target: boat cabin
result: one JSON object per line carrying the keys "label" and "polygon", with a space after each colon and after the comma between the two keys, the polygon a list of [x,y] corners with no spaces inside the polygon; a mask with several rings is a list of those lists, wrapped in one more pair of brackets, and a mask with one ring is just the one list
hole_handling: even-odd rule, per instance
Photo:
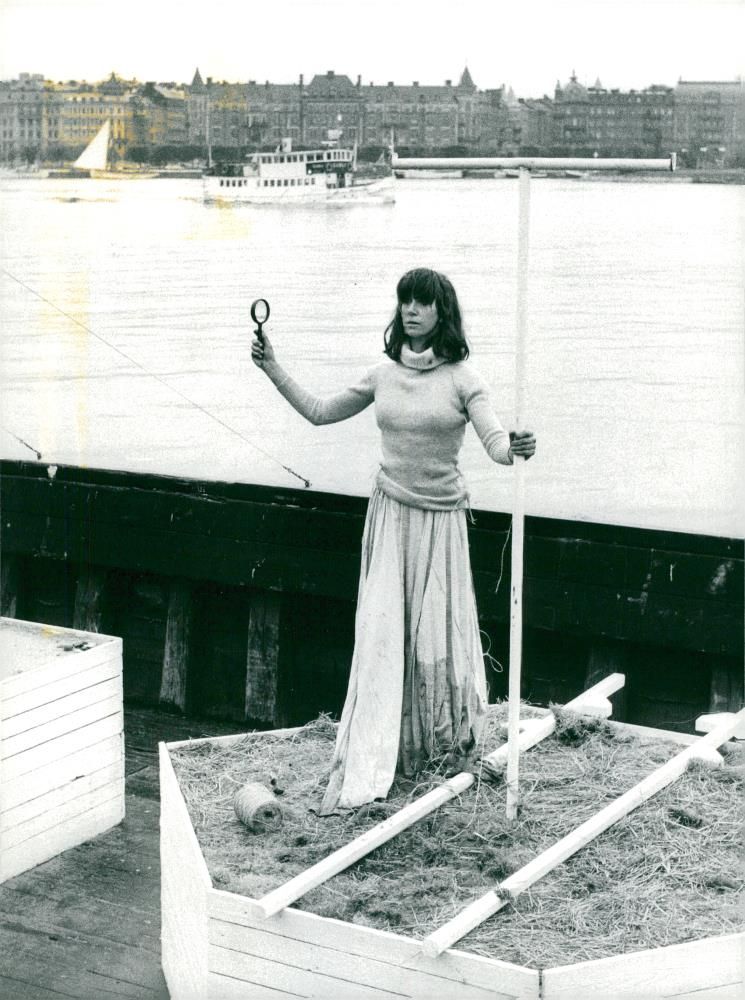
{"label": "boat cabin", "polygon": [[243,187],[251,181],[262,187],[281,187],[314,186],[318,183],[324,187],[333,186],[346,187],[346,175],[354,169],[355,154],[352,149],[333,148],[289,152],[254,153],[246,163],[218,163],[212,169],[211,174],[219,179],[219,187]]}

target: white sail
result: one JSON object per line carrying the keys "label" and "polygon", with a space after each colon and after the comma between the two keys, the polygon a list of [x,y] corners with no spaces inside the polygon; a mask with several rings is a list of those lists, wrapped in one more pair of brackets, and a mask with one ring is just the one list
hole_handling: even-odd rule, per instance
{"label": "white sail", "polygon": [[110,120],[107,120],[96,135],[73,164],[74,168],[98,170],[105,170],[107,166],[110,131]]}

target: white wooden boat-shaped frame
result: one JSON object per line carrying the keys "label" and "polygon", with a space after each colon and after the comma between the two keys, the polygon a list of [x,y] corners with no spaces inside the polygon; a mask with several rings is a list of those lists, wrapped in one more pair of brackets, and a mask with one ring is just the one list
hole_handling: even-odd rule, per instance
{"label": "white wooden boat-shaped frame", "polygon": [[[600,1000],[674,996],[702,1000],[734,1000],[742,996],[745,979],[745,933],[732,934],[547,969],[537,970],[448,948],[435,955],[425,941],[319,916],[291,907],[291,902],[451,797],[464,791],[473,778],[465,774],[451,779],[443,793],[425,809],[417,801],[260,900],[214,888],[170,759],[170,751],[200,743],[227,743],[247,738],[241,735],[160,745],[161,812],[162,963],[172,1000],[229,1000],[234,997],[271,998],[298,996],[345,1000],[367,997],[385,1000],[402,997],[450,1000]],[[744,733],[743,712],[724,720],[729,734],[721,737],[721,720],[713,720],[717,731],[706,738],[619,724],[645,740],[667,739],[680,744],[685,754],[714,761],[716,742]],[[618,675],[613,675],[568,705],[578,711],[607,717],[611,708],[606,695],[618,688]],[[523,750],[552,732],[551,714],[526,727],[519,741]],[[256,740],[292,732],[255,733]]]}

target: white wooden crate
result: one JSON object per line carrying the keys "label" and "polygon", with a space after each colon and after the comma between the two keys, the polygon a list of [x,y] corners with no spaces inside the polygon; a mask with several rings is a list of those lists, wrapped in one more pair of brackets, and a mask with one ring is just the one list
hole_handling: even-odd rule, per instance
{"label": "white wooden crate", "polygon": [[[733,934],[540,971],[451,949],[436,958],[425,957],[414,939],[316,915],[290,907],[265,920],[253,899],[213,888],[171,761],[170,752],[185,743],[160,744],[161,817],[162,965],[172,1000],[231,1000],[310,996],[322,1000],[392,1000],[404,997],[420,1000],[505,1000],[510,997],[537,1000],[641,1000],[660,997],[688,997],[692,1000],[737,1000],[745,995],[745,934]],[[663,738],[686,744],[696,738],[634,726],[620,726],[650,739]],[[244,738],[243,734],[199,742],[225,743]],[[281,730],[261,735],[277,736]]]}
{"label": "white wooden crate", "polygon": [[0,617],[0,883],[112,827],[124,818],[124,760],[122,694],[122,642],[119,638]]}

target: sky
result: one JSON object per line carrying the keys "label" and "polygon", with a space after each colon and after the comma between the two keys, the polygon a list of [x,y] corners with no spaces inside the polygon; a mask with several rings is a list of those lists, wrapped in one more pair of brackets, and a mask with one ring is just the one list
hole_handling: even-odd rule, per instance
{"label": "sky", "polygon": [[566,82],[574,70],[581,84],[630,89],[687,80],[730,80],[745,74],[745,0],[511,0],[291,0],[0,0],[0,80],[14,79],[20,72],[39,73],[52,80],[102,80],[114,72],[125,78],[189,84],[197,66],[204,79],[290,83],[332,70],[364,83],[441,84],[447,79],[457,82],[466,64],[478,89],[511,85],[517,97],[552,95],[557,80]]}

